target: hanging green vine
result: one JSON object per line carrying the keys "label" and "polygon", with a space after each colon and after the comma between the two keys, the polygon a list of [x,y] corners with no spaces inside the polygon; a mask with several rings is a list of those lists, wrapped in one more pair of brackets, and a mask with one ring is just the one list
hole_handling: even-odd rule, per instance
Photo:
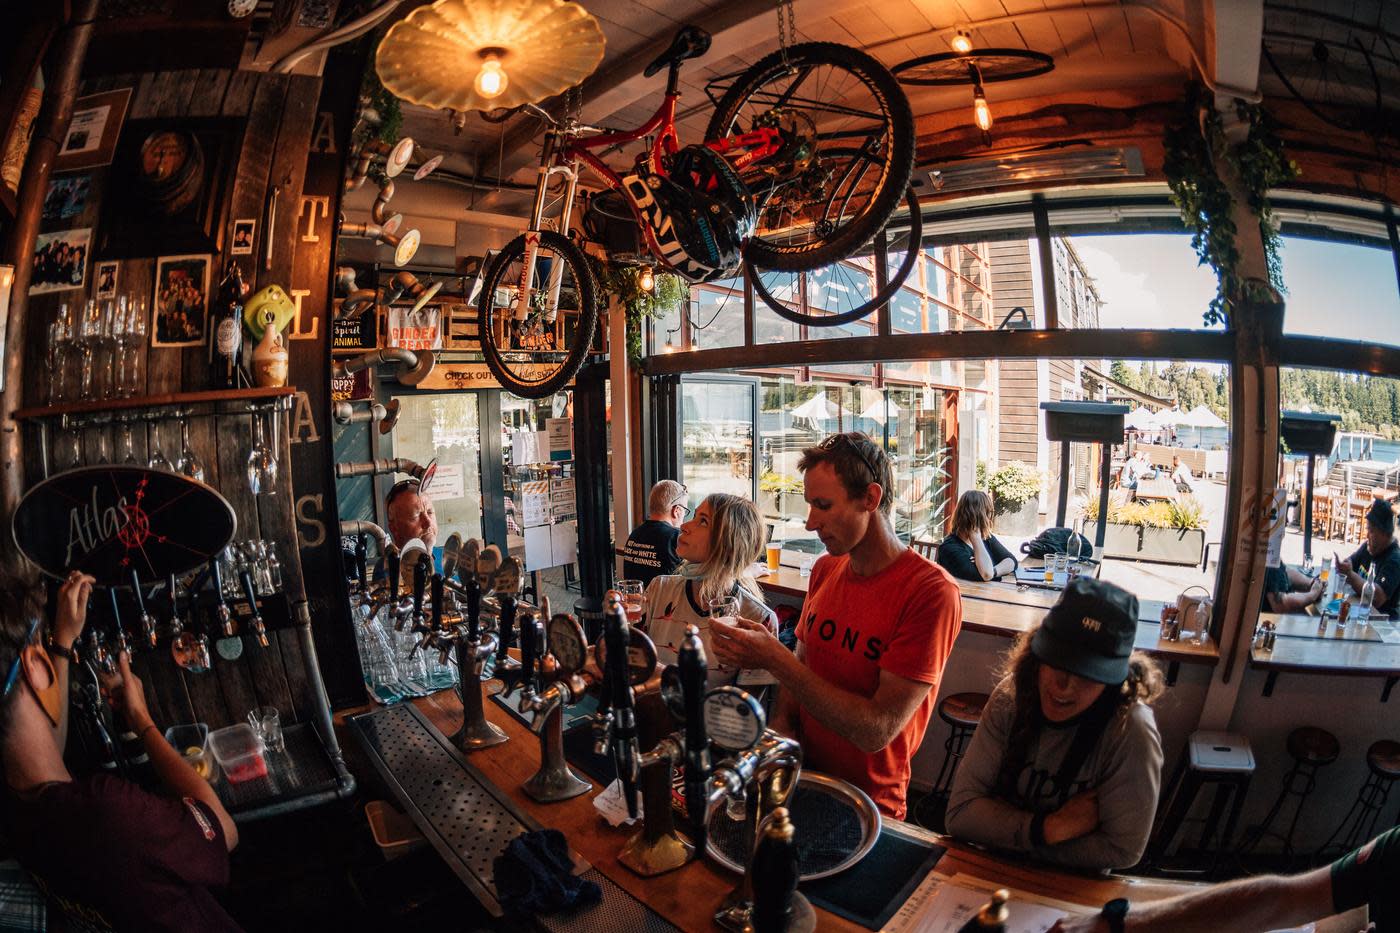
{"label": "hanging green vine", "polygon": [[689,299],[689,288],[684,279],[673,273],[653,271],[653,288],[648,291],[640,285],[642,266],[608,262],[589,256],[602,296],[615,295],[626,311],[627,323],[627,350],[629,359],[635,366],[642,360],[642,329],[646,318],[661,320],[686,307]]}
{"label": "hanging green vine", "polygon": [[366,123],[363,134],[364,139],[377,139],[391,146],[398,141],[402,129],[403,117],[400,100],[385,88],[379,79],[375,68],[371,65],[365,71],[360,94],[362,105],[377,112],[380,119],[377,126]]}
{"label": "hanging green vine", "polygon": [[[1192,234],[1192,244],[1202,264],[1209,264],[1217,274],[1217,293],[1204,314],[1205,324],[1230,323],[1234,304],[1239,301],[1272,301],[1270,290],[1283,293],[1279,235],[1267,194],[1271,188],[1297,177],[1299,169],[1286,155],[1271,118],[1261,105],[1235,101],[1237,119],[1249,127],[1247,138],[1238,147],[1229,141],[1211,94],[1198,84],[1188,88],[1182,119],[1168,128],[1165,137],[1164,170],[1173,199]],[[1242,279],[1238,272],[1239,254],[1235,239],[1237,231],[1231,212],[1234,199],[1216,170],[1217,160],[1226,162],[1238,176],[1246,194],[1251,213],[1258,218],[1268,272],[1268,282]]]}

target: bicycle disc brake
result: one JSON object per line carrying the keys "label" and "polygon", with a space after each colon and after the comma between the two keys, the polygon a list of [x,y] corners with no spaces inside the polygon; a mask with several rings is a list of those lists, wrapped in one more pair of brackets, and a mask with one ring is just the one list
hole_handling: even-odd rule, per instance
{"label": "bicycle disc brake", "polygon": [[759,167],[767,174],[781,178],[790,178],[806,172],[816,154],[817,128],[808,113],[778,106],[762,114],[754,122],[754,129],[772,128],[777,130],[782,141],[780,149],[772,156],[761,163]]}

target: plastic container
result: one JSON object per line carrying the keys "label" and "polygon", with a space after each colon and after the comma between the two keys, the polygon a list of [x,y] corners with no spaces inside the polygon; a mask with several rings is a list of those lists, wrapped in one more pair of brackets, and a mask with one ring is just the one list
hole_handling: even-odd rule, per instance
{"label": "plastic container", "polygon": [[215,762],[210,754],[209,743],[210,730],[205,723],[174,725],[165,731],[164,736],[167,742],[184,757],[194,770],[207,780],[212,781],[215,775]]}
{"label": "plastic container", "polygon": [[230,783],[240,783],[265,777],[268,773],[262,741],[248,723],[241,723],[213,731],[209,736],[209,744],[215,758]]}
{"label": "plastic container", "polygon": [[397,859],[421,847],[426,843],[426,839],[409,818],[384,801],[376,800],[366,804],[365,811],[374,839],[386,861]]}

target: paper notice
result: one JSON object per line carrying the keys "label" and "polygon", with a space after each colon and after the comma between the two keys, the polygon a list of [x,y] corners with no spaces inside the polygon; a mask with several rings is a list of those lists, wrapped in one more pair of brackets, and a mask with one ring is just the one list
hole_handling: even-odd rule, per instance
{"label": "paper notice", "polygon": [[634,823],[642,816],[643,810],[639,794],[637,805],[638,818],[630,818],[624,798],[620,781],[615,780],[593,799],[593,804],[610,824],[615,827]]}

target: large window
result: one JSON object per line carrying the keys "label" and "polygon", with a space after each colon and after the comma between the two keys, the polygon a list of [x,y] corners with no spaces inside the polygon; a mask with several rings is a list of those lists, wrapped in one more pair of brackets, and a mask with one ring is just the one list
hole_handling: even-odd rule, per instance
{"label": "large window", "polygon": [[758,382],[752,379],[696,378],[682,382],[682,481],[688,486],[692,508],[711,493],[723,492],[752,498],[754,491],[754,424]]}
{"label": "large window", "polygon": [[398,423],[393,435],[395,456],[408,458],[423,464],[435,459],[438,469],[429,491],[435,509],[439,532],[439,544],[455,531],[465,538],[482,538],[482,524],[478,398],[474,392],[434,395],[405,395],[398,397],[401,405]]}
{"label": "large window", "polygon": [[1281,264],[1286,288],[1284,327],[1290,333],[1400,346],[1400,291],[1397,287],[1396,257],[1386,245],[1329,241],[1284,235]]}

